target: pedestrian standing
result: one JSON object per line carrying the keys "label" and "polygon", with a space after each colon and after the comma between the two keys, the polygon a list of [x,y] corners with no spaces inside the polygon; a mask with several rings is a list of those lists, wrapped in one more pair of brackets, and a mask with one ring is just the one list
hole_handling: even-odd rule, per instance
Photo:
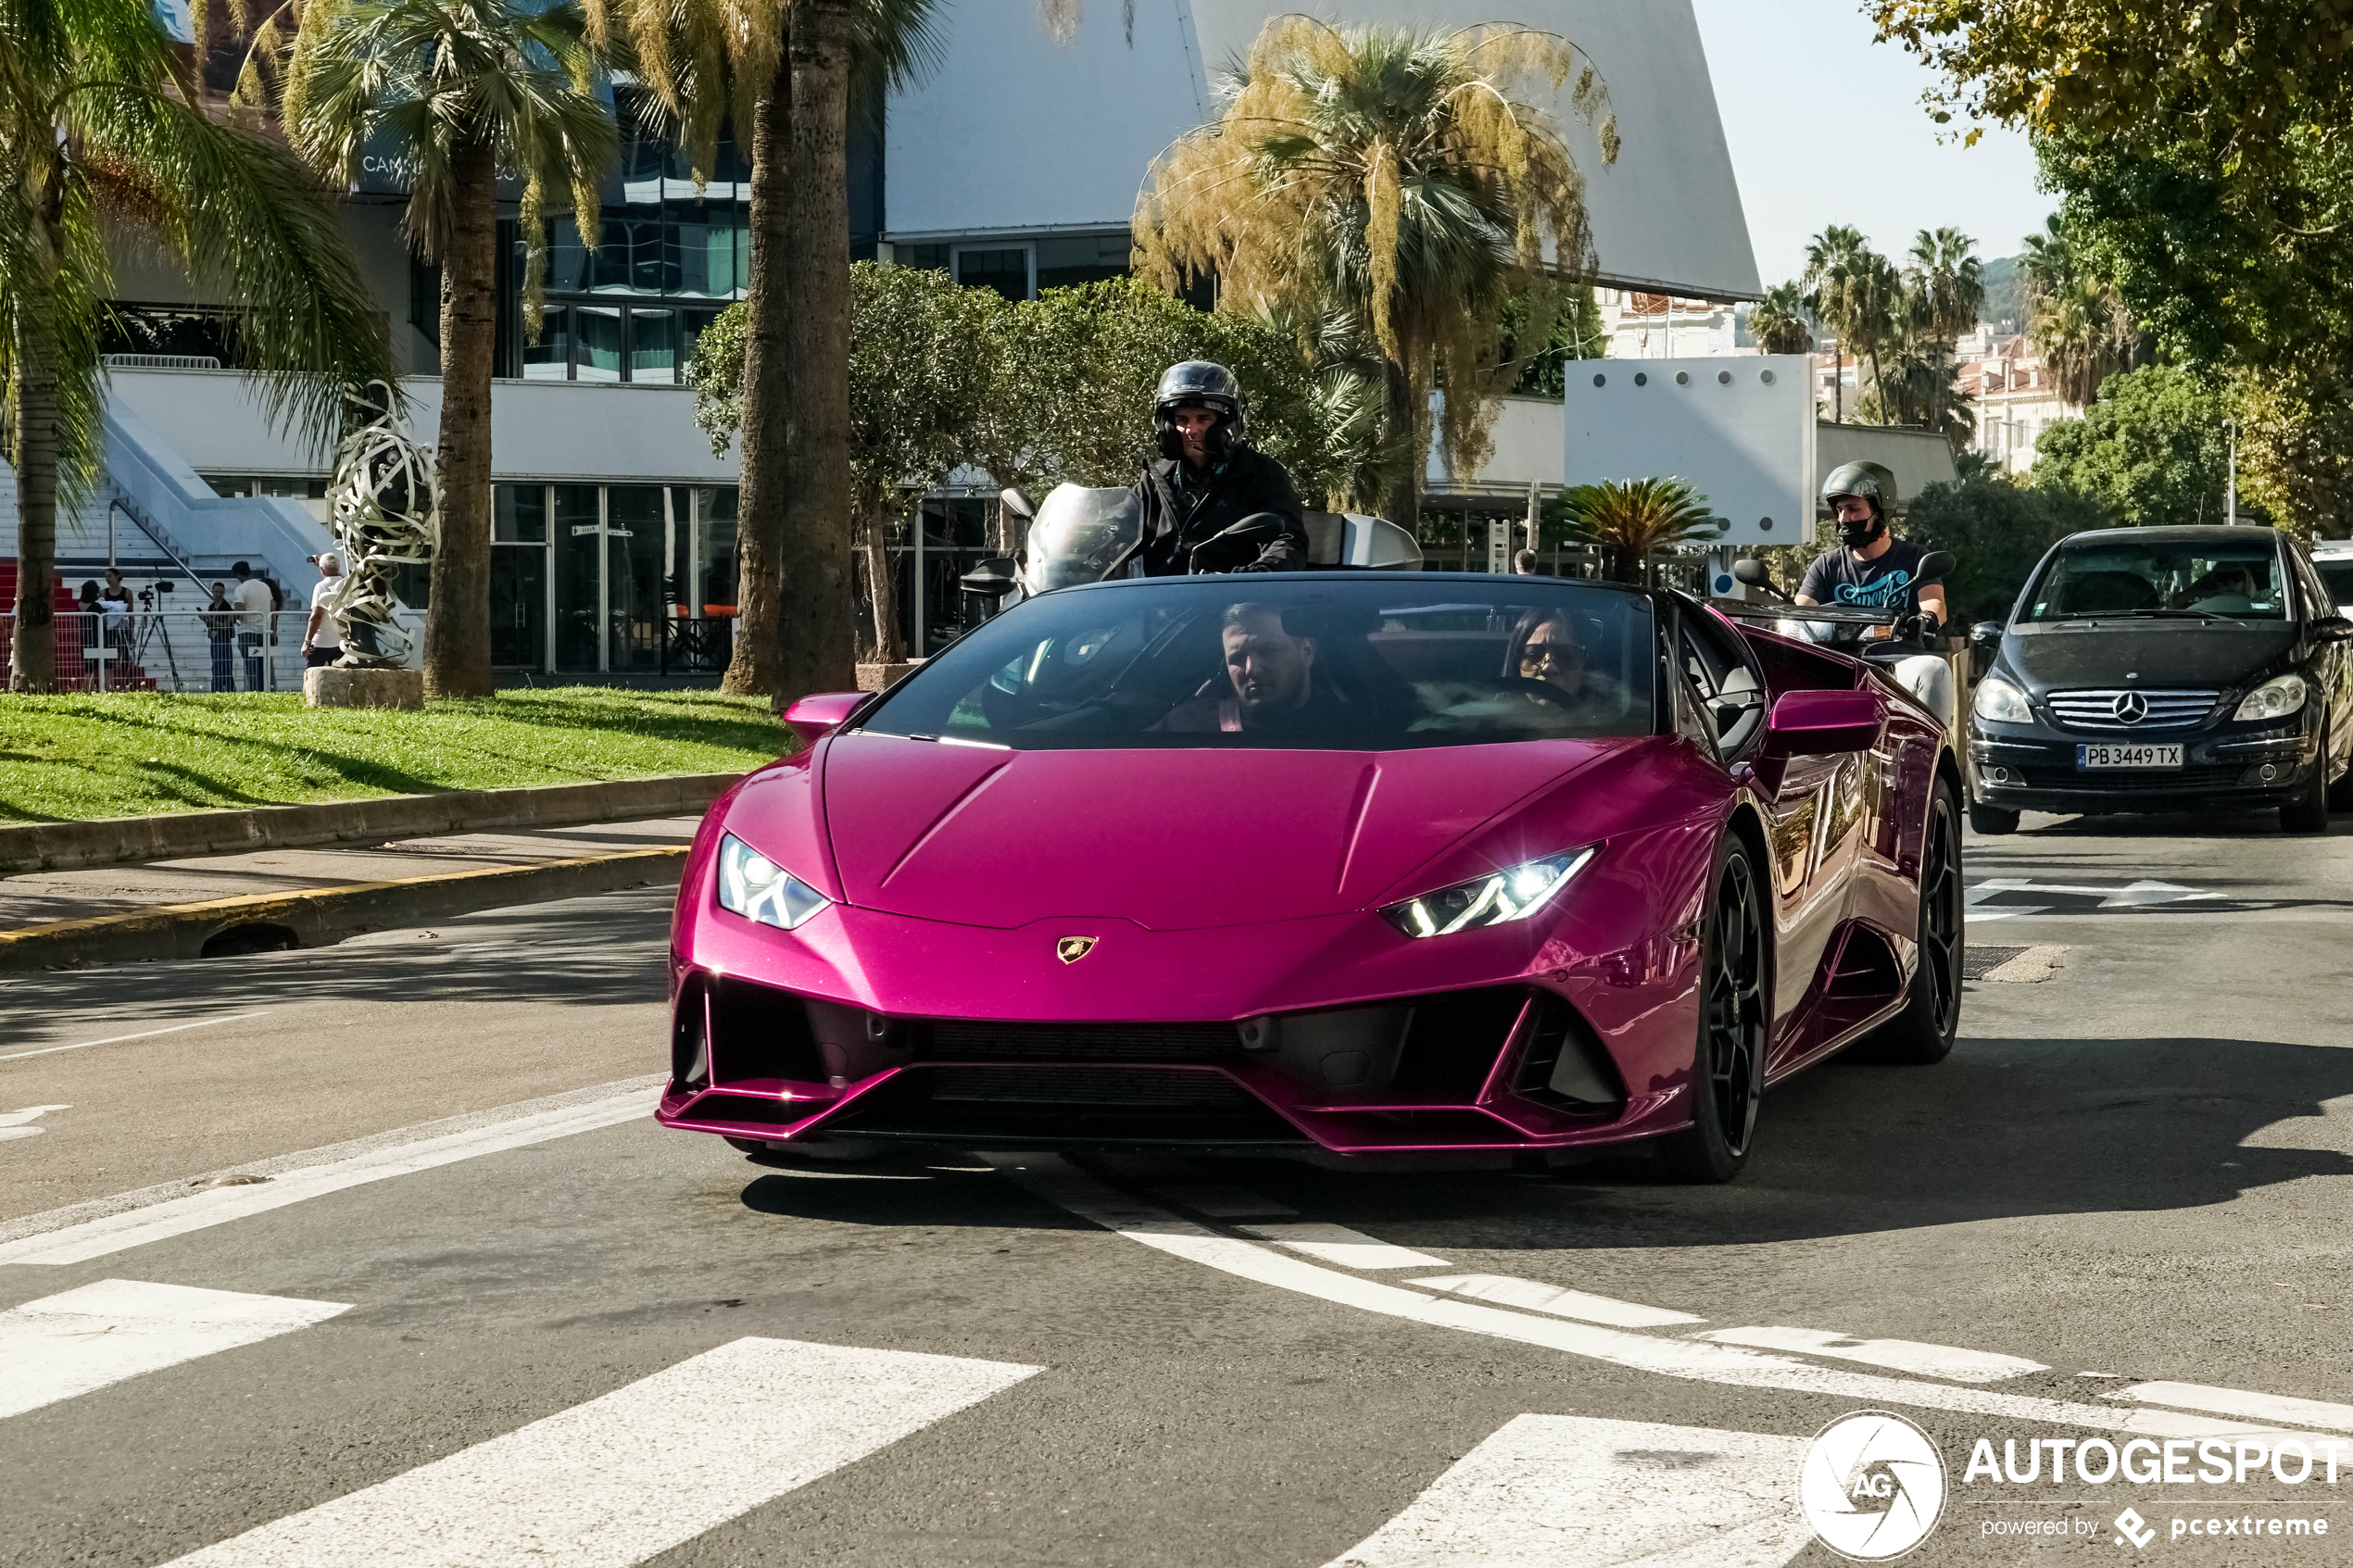
{"label": "pedestrian standing", "polygon": [[215,693],[235,692],[233,647],[237,618],[235,608],[228,600],[224,583],[215,582],[210,586],[210,600],[200,613],[209,643],[211,657],[211,690]]}
{"label": "pedestrian standing", "polygon": [[333,551],[316,558],[321,576],[310,596],[310,607],[302,646],[306,668],[314,668],[331,664],[341,653],[341,627],[329,612],[329,606],[342,585],[339,558]]}
{"label": "pedestrian standing", "polygon": [[245,667],[246,691],[257,692],[264,689],[265,669],[262,648],[268,631],[273,597],[268,585],[253,575],[249,563],[241,559],[233,564],[232,573],[237,583],[231,599],[239,615],[236,641]]}

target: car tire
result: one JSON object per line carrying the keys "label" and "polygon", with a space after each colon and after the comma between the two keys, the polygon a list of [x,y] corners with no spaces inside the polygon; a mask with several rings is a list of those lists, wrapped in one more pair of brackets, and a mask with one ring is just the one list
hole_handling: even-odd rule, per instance
{"label": "car tire", "polygon": [[2296,797],[2280,808],[2281,827],[2284,832],[2292,834],[2318,834],[2327,832],[2331,803],[2327,773],[2332,750],[2328,721],[2323,718],[2316,759],[2311,777]]}
{"label": "car tire", "polygon": [[1902,1012],[1860,1040],[1852,1054],[1856,1060],[1899,1065],[1933,1065],[1948,1057],[1957,1035],[1965,965],[1966,931],[1961,848],[1952,788],[1940,781],[1932,796],[1927,827],[1923,834],[1916,944],[1919,960]]}
{"label": "car tire", "polygon": [[1693,1098],[1692,1124],[1660,1139],[1655,1150],[1669,1178],[1682,1184],[1718,1184],[1731,1180],[1744,1165],[1753,1146],[1762,1092],[1768,1024],[1766,977],[1768,973],[1763,897],[1751,856],[1740,839],[1728,834],[1716,854],[1702,942],[1700,1004],[1691,1082]]}
{"label": "car tire", "polygon": [[2020,826],[2020,811],[2004,809],[1971,801],[1967,809],[1970,829],[1981,834],[1991,835],[2006,834],[2016,832]]}

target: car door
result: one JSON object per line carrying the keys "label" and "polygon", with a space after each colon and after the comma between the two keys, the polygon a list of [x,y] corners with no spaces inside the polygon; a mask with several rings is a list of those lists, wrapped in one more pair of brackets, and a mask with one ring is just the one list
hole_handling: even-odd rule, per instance
{"label": "car door", "polygon": [[2308,668],[2310,677],[2322,692],[2330,716],[2331,779],[2336,778],[2353,758],[2353,653],[2344,642],[2314,637],[2310,628],[2341,614],[2332,594],[2300,545],[2284,540],[2303,604],[2307,640],[2313,647]]}

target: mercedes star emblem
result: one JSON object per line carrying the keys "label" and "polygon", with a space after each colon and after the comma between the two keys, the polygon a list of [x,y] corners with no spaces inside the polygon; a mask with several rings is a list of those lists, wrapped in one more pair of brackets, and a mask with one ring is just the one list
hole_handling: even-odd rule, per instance
{"label": "mercedes star emblem", "polygon": [[1071,964],[1085,957],[1098,943],[1099,937],[1088,935],[1073,935],[1058,938],[1055,949],[1057,958],[1065,964]]}
{"label": "mercedes star emblem", "polygon": [[2149,709],[2147,698],[2136,690],[2120,693],[2113,700],[2111,706],[2112,714],[2118,722],[2128,725],[2137,724],[2146,718]]}

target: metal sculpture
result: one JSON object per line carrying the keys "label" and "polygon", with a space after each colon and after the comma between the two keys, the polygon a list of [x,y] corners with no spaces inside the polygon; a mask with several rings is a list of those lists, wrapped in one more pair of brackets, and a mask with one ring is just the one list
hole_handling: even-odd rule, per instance
{"label": "metal sculpture", "polygon": [[417,638],[398,621],[392,577],[397,566],[429,564],[439,542],[441,496],[434,447],[414,439],[391,388],[377,381],[349,396],[359,417],[338,445],[331,491],[331,526],[345,557],[343,583],[327,603],[327,614],[341,626],[343,652],[335,665],[352,668],[396,668],[407,665],[415,650]]}

